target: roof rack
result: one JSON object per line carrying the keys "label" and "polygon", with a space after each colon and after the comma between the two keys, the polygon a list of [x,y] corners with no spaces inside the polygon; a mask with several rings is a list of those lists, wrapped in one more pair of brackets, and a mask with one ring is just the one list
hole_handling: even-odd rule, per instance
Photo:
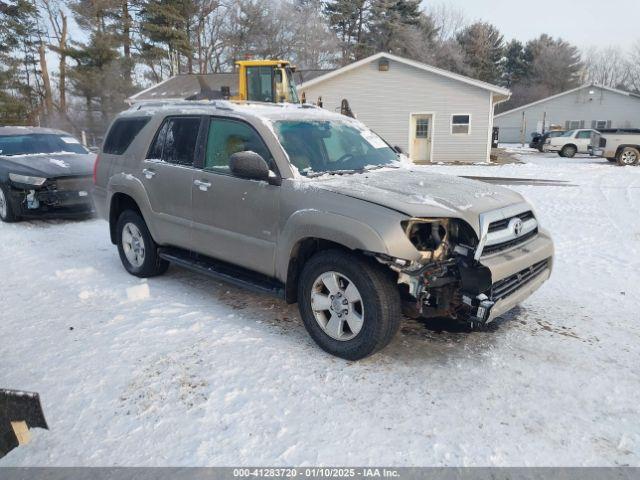
{"label": "roof rack", "polygon": [[225,100],[185,100],[181,101],[170,100],[166,101],[155,101],[149,102],[147,101],[134,103],[129,110],[141,110],[149,108],[156,108],[166,106],[199,107],[208,106],[223,110],[233,110],[232,103]]}

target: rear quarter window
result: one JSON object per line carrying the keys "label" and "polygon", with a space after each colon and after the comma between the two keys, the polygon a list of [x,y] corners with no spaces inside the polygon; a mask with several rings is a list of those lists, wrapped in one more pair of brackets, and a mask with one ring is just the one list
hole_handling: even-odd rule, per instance
{"label": "rear quarter window", "polygon": [[126,118],[116,120],[109,131],[103,146],[103,152],[109,154],[120,155],[124,153],[135,138],[142,129],[149,121],[150,117],[140,117],[138,118]]}

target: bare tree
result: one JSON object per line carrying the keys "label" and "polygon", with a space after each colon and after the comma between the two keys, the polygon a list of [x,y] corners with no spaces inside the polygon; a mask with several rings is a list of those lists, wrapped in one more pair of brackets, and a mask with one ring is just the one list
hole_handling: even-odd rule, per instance
{"label": "bare tree", "polygon": [[630,78],[632,67],[630,60],[625,52],[618,46],[611,46],[603,48],[591,47],[584,53],[583,58],[585,69],[586,80],[595,83],[605,86],[617,88],[624,87],[628,84]]}
{"label": "bare tree", "polygon": [[425,13],[430,16],[437,31],[438,38],[441,42],[445,42],[456,37],[459,32],[468,24],[467,18],[462,10],[448,3],[443,3],[431,4],[426,8]]}

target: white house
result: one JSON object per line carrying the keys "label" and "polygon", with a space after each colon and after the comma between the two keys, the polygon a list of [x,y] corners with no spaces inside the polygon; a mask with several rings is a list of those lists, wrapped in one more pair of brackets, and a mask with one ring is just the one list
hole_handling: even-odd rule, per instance
{"label": "white house", "polygon": [[598,129],[611,128],[640,128],[640,95],[594,84],[589,84],[495,115],[494,123],[499,129],[499,141],[507,143],[529,142],[532,133],[548,130],[551,125],[556,125],[565,129],[588,128]]}
{"label": "white house", "polygon": [[339,112],[343,98],[347,100],[354,115],[393,145],[401,147],[415,163],[442,162],[484,162],[489,160],[494,113],[494,106],[510,97],[510,92],[503,88],[414,61],[386,53],[378,53],[364,59],[316,77],[299,85],[298,91],[305,93],[307,101],[316,103],[320,96],[324,108]]}

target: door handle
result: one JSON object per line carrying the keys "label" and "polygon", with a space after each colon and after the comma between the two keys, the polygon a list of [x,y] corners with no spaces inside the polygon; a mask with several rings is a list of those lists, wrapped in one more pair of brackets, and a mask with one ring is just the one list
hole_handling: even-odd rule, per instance
{"label": "door handle", "polygon": [[152,179],[156,174],[156,172],[150,169],[145,168],[145,169],[142,170],[142,172],[145,176],[148,179]]}
{"label": "door handle", "polygon": [[199,187],[198,188],[202,191],[206,191],[211,187],[211,183],[209,182],[198,180],[194,180],[194,185]]}

